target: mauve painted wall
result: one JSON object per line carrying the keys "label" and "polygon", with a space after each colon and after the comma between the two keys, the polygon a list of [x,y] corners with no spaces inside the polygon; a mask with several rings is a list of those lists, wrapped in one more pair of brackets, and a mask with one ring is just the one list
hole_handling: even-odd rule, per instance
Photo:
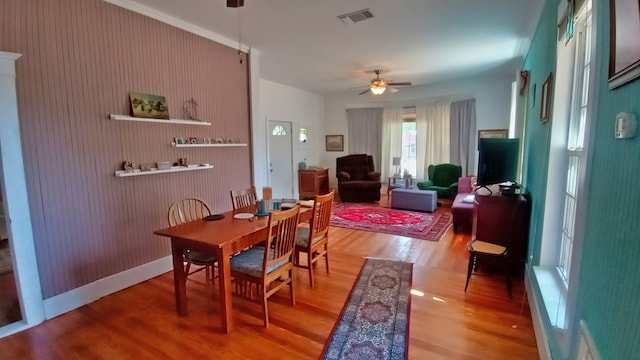
{"label": "mauve painted wall", "polygon": [[[230,210],[229,189],[249,187],[251,183],[251,147],[207,148],[176,148],[169,145],[173,136],[239,138],[246,142],[250,140],[248,73],[247,60],[241,65],[236,50],[98,0],[3,0],[0,4],[0,50],[24,54],[17,62],[17,84],[19,112],[29,199],[39,268],[44,299],[171,254],[169,240],[152,235],[153,230],[166,226],[166,213],[171,202],[184,196],[197,196],[209,203],[215,213]],[[130,91],[166,95],[171,118],[182,118],[183,102],[192,97],[198,101],[198,117],[213,126],[194,126],[116,121],[108,119],[109,114],[128,114],[128,95]],[[114,172],[126,158],[143,164],[164,160],[175,161],[180,157],[187,157],[191,163],[212,163],[215,169],[125,178],[116,178]]]}

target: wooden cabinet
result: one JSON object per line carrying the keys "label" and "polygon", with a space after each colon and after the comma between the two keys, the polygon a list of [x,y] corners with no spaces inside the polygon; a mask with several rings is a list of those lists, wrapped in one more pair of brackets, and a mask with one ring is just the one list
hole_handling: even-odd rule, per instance
{"label": "wooden cabinet", "polygon": [[508,245],[512,254],[511,261],[511,273],[514,275],[522,275],[526,258],[529,228],[530,208],[528,199],[524,195],[508,196],[503,196],[498,194],[484,196],[476,194],[475,199],[473,226],[473,238],[488,242]]}
{"label": "wooden cabinet", "polygon": [[315,195],[329,193],[329,184],[328,169],[324,168],[325,169],[302,169],[298,170],[299,194],[299,199],[311,199],[315,197]]}

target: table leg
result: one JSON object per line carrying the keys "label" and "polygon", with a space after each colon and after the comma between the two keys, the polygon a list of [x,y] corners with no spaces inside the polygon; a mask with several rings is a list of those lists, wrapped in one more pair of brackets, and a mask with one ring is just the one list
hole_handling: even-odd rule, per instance
{"label": "table leg", "polygon": [[231,287],[230,254],[228,254],[222,249],[218,255],[220,297],[221,305],[220,312],[223,333],[230,333],[233,328],[233,317]]}
{"label": "table leg", "polygon": [[187,314],[186,285],[186,276],[183,261],[184,248],[180,246],[177,239],[172,238],[171,242],[172,246],[173,267],[174,283],[174,290],[176,301],[176,310],[178,314],[183,316]]}

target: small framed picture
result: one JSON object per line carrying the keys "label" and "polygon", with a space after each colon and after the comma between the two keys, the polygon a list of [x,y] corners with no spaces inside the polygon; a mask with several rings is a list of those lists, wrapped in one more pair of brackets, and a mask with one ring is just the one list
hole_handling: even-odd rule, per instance
{"label": "small framed picture", "polygon": [[338,151],[340,152],[344,151],[343,135],[326,135],[326,151]]}
{"label": "small framed picture", "polygon": [[540,114],[540,122],[545,123],[550,119],[550,115],[552,95],[552,86],[553,78],[552,73],[550,73],[543,84],[541,95]]}
{"label": "small framed picture", "polygon": [[179,137],[175,137],[174,140],[175,143],[178,144],[184,144],[184,142],[183,138]]}
{"label": "small framed picture", "polygon": [[508,136],[508,129],[493,129],[489,130],[478,130],[478,139],[477,143],[479,148],[480,139],[485,138],[507,138]]}
{"label": "small framed picture", "polygon": [[211,144],[212,142],[211,143],[211,138],[206,137],[204,138],[203,139],[203,144]]}
{"label": "small framed picture", "polygon": [[189,143],[192,144],[198,144],[198,139],[194,137],[190,137],[189,139]]}

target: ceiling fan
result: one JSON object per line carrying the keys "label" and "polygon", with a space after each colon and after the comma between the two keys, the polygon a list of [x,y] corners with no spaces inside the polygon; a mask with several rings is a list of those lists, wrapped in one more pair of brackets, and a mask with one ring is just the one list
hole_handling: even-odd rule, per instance
{"label": "ceiling fan", "polygon": [[395,86],[410,86],[413,84],[410,82],[389,82],[381,78],[380,77],[382,70],[376,69],[372,72],[376,74],[376,78],[371,80],[370,86],[364,91],[358,94],[363,95],[370,91],[373,95],[380,95],[384,93],[388,86],[391,92],[396,92]]}

